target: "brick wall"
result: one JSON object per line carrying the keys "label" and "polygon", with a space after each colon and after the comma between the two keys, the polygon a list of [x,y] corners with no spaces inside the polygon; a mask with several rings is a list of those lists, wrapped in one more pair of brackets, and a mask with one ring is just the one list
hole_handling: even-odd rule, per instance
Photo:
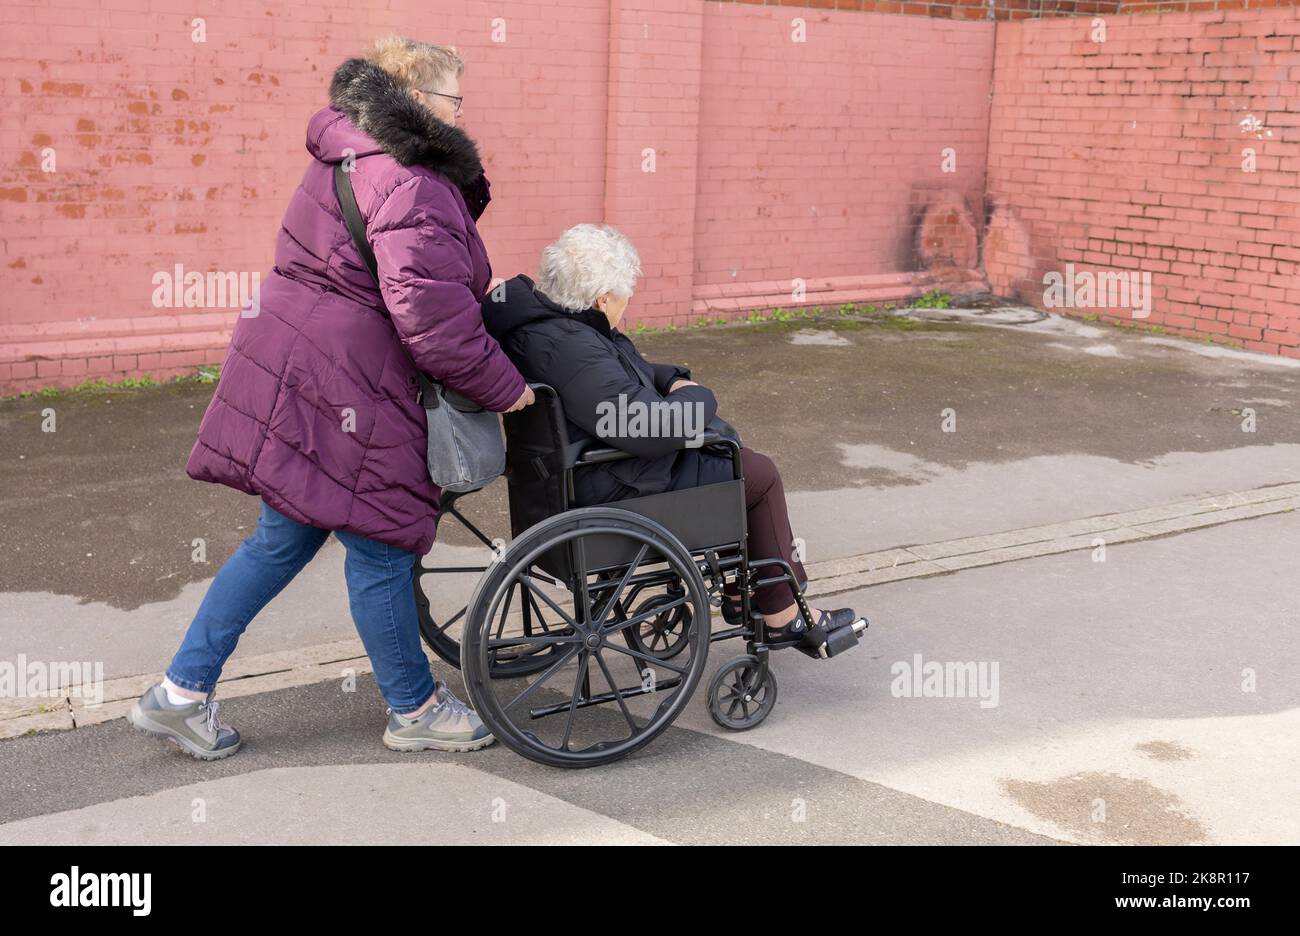
{"label": "brick wall", "polygon": [[701,46],[704,41],[702,5],[694,0],[612,0],[609,45],[610,78],[605,165],[605,221],[623,231],[639,249],[644,277],[629,311],[630,321],[683,322],[689,316],[693,285],[692,265],[695,245],[692,237],[697,181],[697,144],[702,132],[699,116]]}
{"label": "brick wall", "polygon": [[[152,276],[175,269],[265,274],[282,213],[309,157],[304,148],[306,120],[327,101],[328,80],[335,66],[374,37],[394,31],[458,44],[470,64],[465,79],[465,127],[481,142],[495,195],[483,232],[496,268],[509,274],[534,266],[541,247],[566,225],[602,217],[609,4],[604,0],[566,0],[561,9],[546,0],[510,0],[502,23],[503,4],[476,0],[440,3],[436,14],[422,0],[286,2],[162,0],[7,0],[0,13],[0,215],[5,223],[0,249],[4,299],[0,304],[0,392],[138,375],[170,376],[220,361],[237,310],[154,307]],[[194,42],[194,18],[202,17],[205,42]]]}
{"label": "brick wall", "polygon": [[[227,308],[171,308],[154,304],[154,275],[175,269],[265,274],[282,210],[305,165],[304,122],[322,104],[332,68],[378,35],[396,32],[457,44],[467,60],[465,127],[480,143],[496,197],[481,226],[498,275],[534,270],[541,246],[572,223],[605,219],[630,233],[647,269],[629,319],[658,325],[770,306],[901,299],[937,285],[956,291],[981,285],[977,255],[997,287],[1020,292],[1052,264],[1113,262],[1119,270],[1142,264],[1156,277],[1155,322],[1198,333],[1222,334],[1261,349],[1294,354],[1295,290],[1287,280],[1295,260],[1297,57],[1294,8],[1132,17],[1112,15],[1117,4],[1045,0],[939,3],[704,3],[694,0],[446,0],[433,9],[424,0],[225,0],[8,0],[0,18],[0,392],[140,375],[169,376],[220,360],[237,311]],[[1241,120],[1250,112],[1262,121],[1256,174],[1240,174]],[[1105,12],[1111,39],[1103,49],[1084,42],[1093,14]],[[205,42],[194,42],[195,17],[202,17]]]}
{"label": "brick wall", "polygon": [[[915,234],[921,213],[942,193],[952,193],[973,207],[971,222],[977,223],[983,186],[994,24],[942,22],[915,17],[884,17],[840,12],[812,17],[801,34],[791,28],[791,9],[708,3],[700,105],[699,180],[694,229],[697,298],[704,299],[723,287],[743,305],[746,295],[790,293],[793,279],[871,282],[871,278],[920,269]],[[954,156],[945,171],[944,150]]]}
{"label": "brick wall", "polygon": [[1198,12],[1224,10],[1258,10],[1296,6],[1300,0],[1120,0],[1118,12],[1125,13],[1180,12]]}
{"label": "brick wall", "polygon": [[[466,58],[464,127],[479,141],[495,197],[480,226],[498,276],[534,270],[541,247],[571,223],[605,220],[627,231],[642,252],[646,274],[628,318],[655,325],[771,304],[794,305],[791,279],[803,278],[807,303],[905,297],[942,281],[917,262],[911,238],[928,189],[956,188],[971,202],[982,185],[986,88],[992,61],[992,24],[686,0],[450,0],[431,7],[422,0],[279,2],[260,0],[10,0],[0,11],[0,213],[6,226],[0,240],[0,392],[140,375],[172,376],[221,359],[238,308],[175,308],[154,304],[155,276],[173,271],[265,275],[282,212],[308,158],[303,145],[306,119],[323,104],[332,68],[376,36],[396,32],[456,44]],[[959,174],[940,176],[936,147],[960,146]],[[796,15],[806,24],[807,43],[795,45],[789,31]],[[970,269],[944,273],[957,285],[979,280]],[[751,101],[733,75],[766,92]]]}
{"label": "brick wall", "polygon": [[1124,271],[1151,275],[1150,317],[1107,303],[1077,303],[1070,311],[1188,334],[1225,338],[1250,349],[1300,358],[1300,18],[1292,8],[1108,17],[1104,43],[1091,40],[1091,24],[1082,20],[1039,20],[999,25],[988,160],[989,229],[983,263],[993,291],[1045,304],[1043,276],[1072,264],[1074,275]]}
{"label": "brick wall", "polygon": [[938,0],[934,2],[901,2],[897,0],[721,0],[721,4],[749,4],[761,6],[867,12],[964,20],[983,19],[1002,21],[1069,16],[1089,16],[1136,12],[1192,12],[1237,9],[1259,9],[1294,6],[1299,0]]}
{"label": "brick wall", "polygon": [[732,3],[761,5],[771,7],[818,9],[893,14],[962,20],[1012,20],[1051,16],[1068,16],[1118,12],[1123,0],[938,0],[934,2],[900,2],[896,0],[725,0],[721,5]]}

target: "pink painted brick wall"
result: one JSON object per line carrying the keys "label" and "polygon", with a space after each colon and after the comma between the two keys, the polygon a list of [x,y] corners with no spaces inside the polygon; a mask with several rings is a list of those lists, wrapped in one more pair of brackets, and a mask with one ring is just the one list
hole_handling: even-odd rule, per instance
{"label": "pink painted brick wall", "polygon": [[[152,276],[180,264],[187,270],[266,273],[282,213],[309,157],[304,148],[306,120],[326,102],[332,69],[380,35],[394,32],[457,45],[466,60],[464,126],[479,141],[495,197],[481,227],[497,274],[534,270],[541,247],[566,226],[603,216],[608,16],[607,0],[567,0],[560,6],[541,0],[361,3],[326,0],[313,4],[232,0],[211,4],[169,0],[11,0],[0,9],[0,209],[5,223],[0,249],[4,301],[0,302],[0,393],[48,383],[72,384],[93,376],[115,379],[152,368],[157,377],[193,370],[191,364],[217,361],[238,311],[154,308]],[[127,352],[133,335],[162,352],[169,332],[191,347],[145,357]],[[194,17],[205,19],[206,42],[191,41]],[[51,148],[55,172],[41,171]]]}
{"label": "pink painted brick wall", "polygon": [[[941,274],[918,269],[917,232],[950,230],[959,245],[980,236],[981,263],[996,291],[1041,299],[1041,274],[1065,264],[1152,272],[1155,289],[1152,323],[1293,356],[1300,341],[1300,177],[1300,25],[1294,8],[1108,17],[1105,46],[1086,42],[1089,19],[945,22],[946,8],[898,3],[719,4],[685,0],[444,0],[194,3],[190,0],[11,0],[0,8],[0,392],[148,373],[163,377],[220,360],[234,310],[154,308],[152,276],[168,269],[265,273],[283,208],[302,171],[304,121],[324,102],[331,70],[377,35],[396,32],[457,44],[468,61],[465,127],[479,140],[496,194],[482,227],[498,275],[534,270],[540,247],[573,222],[604,220],[626,229],[642,252],[646,273],[630,315],[633,321],[668,322],[781,303],[793,277],[807,279],[810,302],[891,301],[941,283]],[[978,286],[979,274],[956,265],[948,282]],[[1241,172],[1243,146],[1257,150],[1257,173]],[[921,209],[932,200],[946,208],[921,226]],[[196,15],[205,19],[206,43],[190,40]],[[941,172],[941,152],[955,151],[957,172]],[[792,42],[793,18],[804,21],[807,42]],[[1253,114],[1260,135],[1243,134],[1240,122]],[[1004,6],[1009,16],[1034,15],[1034,6]],[[953,203],[972,212],[951,227]]]}
{"label": "pink painted brick wall", "polygon": [[694,223],[697,180],[701,45],[708,40],[703,28],[703,4],[693,0],[613,0],[609,46],[610,75],[605,183],[605,221],[628,235],[642,258],[643,278],[629,311],[631,320],[684,322],[690,317],[693,294]]}
{"label": "pink painted brick wall", "polygon": [[[1088,20],[1041,20],[999,25],[987,186],[995,206],[983,260],[993,290],[1043,303],[1042,275],[1074,263],[1076,271],[1122,270],[1150,273],[1153,290],[1151,316],[1138,322],[1186,334],[1219,337],[1250,349],[1300,358],[1300,15],[1292,8],[1108,17],[1105,42],[1091,42]],[[1134,321],[1130,311],[1085,307],[1115,321]],[[1255,173],[1243,171],[1247,148],[1255,150]]]}
{"label": "pink painted brick wall", "polygon": [[[914,246],[919,211],[942,190],[955,192],[981,214],[995,24],[778,7],[707,4],[700,110],[699,191],[695,222],[695,267],[698,285],[882,274],[918,269]],[[955,172],[942,172],[943,149],[955,151]],[[795,16],[805,20],[804,41],[795,41]]]}
{"label": "pink painted brick wall", "polygon": [[[0,210],[6,223],[0,247],[0,392],[149,373],[164,377],[220,360],[236,310],[154,308],[152,276],[175,268],[265,274],[283,208],[308,158],[303,148],[305,121],[322,104],[333,68],[379,35],[394,32],[457,45],[468,62],[464,126],[480,143],[495,195],[481,227],[498,276],[534,270],[541,247],[571,223],[605,220],[627,231],[642,253],[646,273],[629,316],[634,321],[666,322],[739,311],[780,298],[791,276],[807,277],[818,298],[903,297],[933,284],[934,276],[910,273],[917,198],[929,187],[956,189],[966,198],[980,192],[993,24],[691,0],[444,0],[282,2],[242,0],[196,5],[190,0],[12,0],[0,8]],[[958,149],[958,174],[938,174],[939,148]],[[788,36],[795,15],[807,20],[809,41],[797,47]],[[195,16],[205,19],[206,42],[192,41]]]}

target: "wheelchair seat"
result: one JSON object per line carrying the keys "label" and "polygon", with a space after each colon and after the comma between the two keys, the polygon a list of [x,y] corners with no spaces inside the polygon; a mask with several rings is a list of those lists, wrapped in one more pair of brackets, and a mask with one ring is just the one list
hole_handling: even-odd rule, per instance
{"label": "wheelchair seat", "polygon": [[[504,416],[507,454],[508,499],[513,538],[548,518],[575,508],[573,474],[576,468],[635,457],[619,449],[607,447],[594,440],[571,444],[561,401],[553,388],[544,384],[530,384],[536,396],[535,404]],[[746,538],[746,511],[738,443],[718,436],[705,436],[702,444],[727,446],[734,464],[733,480],[610,502],[607,506],[627,510],[656,521],[675,535],[689,552],[737,550]],[[551,556],[541,564],[552,574],[567,580],[568,563]],[[599,556],[601,567],[631,560],[631,556],[611,555]]]}

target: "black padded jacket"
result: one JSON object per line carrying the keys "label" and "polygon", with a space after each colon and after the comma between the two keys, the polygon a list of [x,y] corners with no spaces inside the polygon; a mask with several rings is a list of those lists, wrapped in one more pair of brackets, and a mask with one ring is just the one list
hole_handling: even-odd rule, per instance
{"label": "black padded jacket", "polygon": [[[717,402],[711,390],[698,385],[667,392],[674,380],[691,377],[688,367],[648,363],[630,340],[597,309],[569,312],[535,289],[532,279],[522,274],[489,291],[482,304],[483,320],[489,332],[528,381],[546,383],[555,389],[563,405],[571,443],[594,437],[603,445],[622,449],[637,457],[576,469],[574,480],[576,506],[586,506],[634,496],[652,494],[706,480],[724,480],[727,463],[719,458],[719,468],[700,479],[701,452],[688,445],[693,429],[700,429],[716,416]],[[603,414],[617,411],[621,394],[625,405],[649,408],[649,404],[666,401],[696,408],[692,412],[704,421],[659,427],[679,430],[679,434],[620,435],[598,430]]]}

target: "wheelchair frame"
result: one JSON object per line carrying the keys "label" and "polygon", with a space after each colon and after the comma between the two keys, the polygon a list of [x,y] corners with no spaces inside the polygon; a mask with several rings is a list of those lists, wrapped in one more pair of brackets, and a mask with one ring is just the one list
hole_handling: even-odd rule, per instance
{"label": "wheelchair frame", "polygon": [[[746,642],[746,654],[724,664],[710,684],[710,713],[719,726],[742,731],[760,724],[775,704],[776,684],[769,662],[770,651],[795,646],[814,658],[832,656],[855,644],[867,622],[798,639],[770,642],[764,617],[751,609],[754,591],[763,586],[786,583],[806,621],[813,619],[791,565],[780,558],[752,560],[748,554],[741,445],[733,440],[706,434],[701,444],[727,448],[734,472],[730,481],[621,500],[586,508],[573,508],[575,470],[637,456],[593,442],[579,448],[568,444],[566,425],[556,391],[544,384],[530,384],[538,399],[531,407],[505,416],[512,543],[490,566],[418,566],[415,587],[425,639],[438,655],[464,672],[466,687],[482,718],[504,744],[531,759],[556,766],[578,767],[610,762],[641,747],[666,728],[690,699],[713,643],[739,638]],[[664,655],[608,645],[616,632],[635,649],[643,621],[664,619],[671,612],[681,619],[681,642],[694,642],[689,673],[646,685],[618,687],[598,650],[604,647],[666,667],[682,647]],[[526,697],[576,655],[581,657],[579,676],[568,701],[528,709],[531,720],[569,713],[561,749],[542,748],[534,733],[516,726],[492,695],[490,681],[542,676],[520,695]],[[567,747],[576,711],[616,702],[634,732],[628,739],[573,752]],[[468,605],[441,626],[434,622],[419,580],[425,574],[482,572]],[[505,592],[506,615],[516,583],[519,587],[523,637],[503,637],[504,616],[495,639],[487,634]],[[723,586],[733,581],[740,593],[741,623],[712,631],[712,608],[721,604]],[[640,735],[625,700],[685,688],[664,702]],[[574,596],[573,617],[529,583],[547,577]],[[445,494],[441,513],[455,517],[484,545],[496,547],[456,506],[462,495]],[[569,622],[560,630],[533,633],[529,620],[545,621],[539,597]],[[590,659],[596,658],[611,691],[592,692]],[[651,597],[647,610],[629,610],[641,590],[662,588],[667,595]],[[661,556],[650,564],[665,568],[637,571],[652,545]],[[466,624],[459,644],[446,633],[462,617]],[[660,716],[669,700],[675,704],[665,719]],[[774,568],[776,573],[761,577],[756,570]]]}

